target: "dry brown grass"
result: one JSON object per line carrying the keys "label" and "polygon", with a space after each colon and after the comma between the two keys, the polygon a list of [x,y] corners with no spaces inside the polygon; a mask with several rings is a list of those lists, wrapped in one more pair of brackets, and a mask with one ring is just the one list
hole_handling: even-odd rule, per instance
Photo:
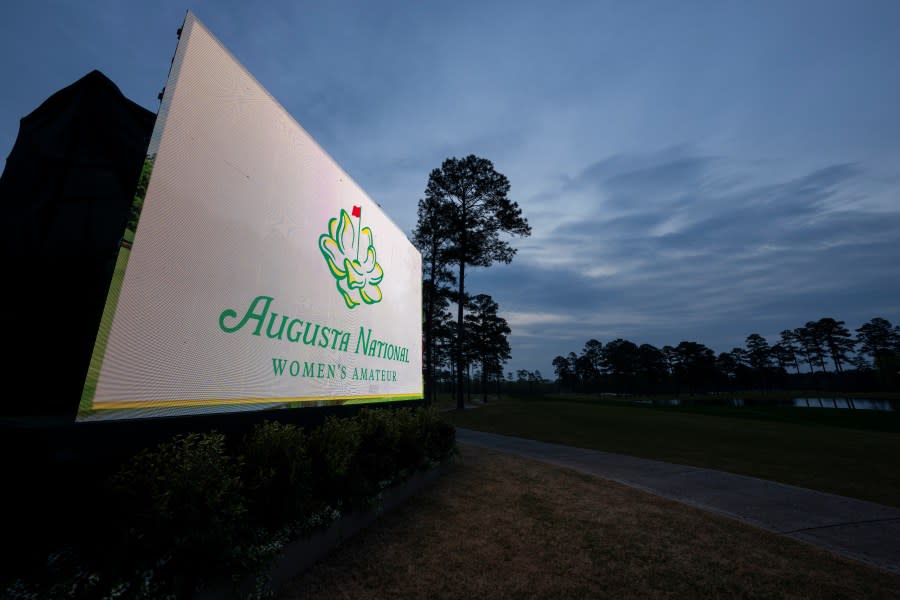
{"label": "dry brown grass", "polygon": [[286,587],[282,598],[642,598],[675,597],[900,598],[900,577],[834,556],[822,550],[624,486],[522,458],[479,449],[463,448],[456,467],[432,487],[346,544]]}

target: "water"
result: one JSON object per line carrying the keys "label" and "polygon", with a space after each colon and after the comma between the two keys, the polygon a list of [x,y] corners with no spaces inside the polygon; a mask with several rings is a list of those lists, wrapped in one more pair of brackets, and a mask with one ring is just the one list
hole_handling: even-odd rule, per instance
{"label": "water", "polygon": [[794,398],[792,402],[794,407],[834,408],[845,409],[876,410],[888,411],[892,411],[896,409],[890,400],[880,400],[849,398],[801,397],[799,398]]}
{"label": "water", "polygon": [[[827,397],[799,397],[788,401],[775,401],[771,402],[755,401],[749,404],[801,407],[869,410],[892,411],[896,410],[894,403],[888,400],[879,400],[837,397],[833,398]],[[638,401],[634,403],[651,404],[658,406],[672,406],[691,405],[692,401],[674,398]],[[741,407],[749,405],[743,398],[729,398],[716,401],[715,405],[722,406]]]}
{"label": "water", "polygon": [[[658,406],[673,406],[690,405],[694,402],[673,398],[668,399],[658,399],[638,401],[634,401],[634,403],[645,404],[652,404]],[[745,405],[744,399],[740,398],[729,398],[727,399],[720,399],[714,402],[715,405],[722,406],[741,407]],[[704,401],[705,403],[709,401]]]}

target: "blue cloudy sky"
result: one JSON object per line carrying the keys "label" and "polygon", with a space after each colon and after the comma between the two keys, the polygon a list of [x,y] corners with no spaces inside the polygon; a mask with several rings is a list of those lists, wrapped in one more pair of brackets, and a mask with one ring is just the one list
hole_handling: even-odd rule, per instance
{"label": "blue cloudy sky", "polygon": [[619,336],[660,346],[693,339],[725,352],[756,331],[775,341],[780,330],[830,315],[854,328],[875,315],[900,322],[900,2],[725,2],[524,2],[285,2],[201,1],[195,2],[5,2],[0,5],[0,157],[5,159],[15,139],[19,119],[56,90],[98,67],[132,99],[155,112],[185,9],[190,9],[404,230],[411,231],[429,171],[447,157],[474,154],[488,158],[512,181],[511,193],[534,228],[512,264],[474,272],[467,288],[494,296],[513,328],[511,369],[539,369],[547,376],[553,356],[580,349],[589,337],[606,342]]}

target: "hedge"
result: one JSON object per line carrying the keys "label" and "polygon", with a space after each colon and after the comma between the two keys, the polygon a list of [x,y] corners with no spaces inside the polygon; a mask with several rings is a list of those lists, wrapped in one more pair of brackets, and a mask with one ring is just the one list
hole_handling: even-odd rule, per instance
{"label": "hedge", "polygon": [[377,502],[382,491],[416,472],[443,462],[455,452],[455,430],[431,409],[365,409],[353,417],[331,417],[312,431],[271,420],[258,425],[241,438],[229,439],[219,432],[182,434],[152,449],[143,450],[122,465],[94,494],[106,517],[91,525],[92,540],[71,544],[50,555],[45,564],[0,586],[3,597],[42,598],[144,598],[189,597],[214,582],[230,579],[236,582],[253,573],[262,573],[287,542],[328,525],[346,511],[363,510]]}

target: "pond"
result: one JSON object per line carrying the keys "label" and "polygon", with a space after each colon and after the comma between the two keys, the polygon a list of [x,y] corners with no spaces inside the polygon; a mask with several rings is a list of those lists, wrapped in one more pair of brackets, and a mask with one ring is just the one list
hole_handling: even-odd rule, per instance
{"label": "pond", "polygon": [[[672,398],[666,399],[640,400],[632,402],[639,404],[651,404],[657,406],[682,406],[680,405],[690,406],[696,403],[692,400]],[[714,401],[704,400],[703,404],[712,404],[718,406],[722,406],[741,407],[745,405],[744,399],[740,398],[721,398]]]}
{"label": "pond", "polygon": [[844,398],[838,397],[834,398],[816,397],[801,397],[793,399],[793,406],[799,407],[831,408],[891,411],[895,410],[893,403],[887,400],[878,400],[854,398]]}
{"label": "pond", "polygon": [[[830,408],[868,410],[893,411],[898,409],[891,400],[880,400],[839,397],[799,397],[792,400],[783,400],[768,402],[764,400],[747,401],[742,398],[726,398],[718,399],[711,403],[720,406],[741,407],[749,405],[767,406],[788,406],[808,408]],[[657,406],[677,406],[694,404],[694,400],[675,398],[659,399],[634,401],[639,404],[651,404]],[[709,403],[706,399],[703,403]]]}

